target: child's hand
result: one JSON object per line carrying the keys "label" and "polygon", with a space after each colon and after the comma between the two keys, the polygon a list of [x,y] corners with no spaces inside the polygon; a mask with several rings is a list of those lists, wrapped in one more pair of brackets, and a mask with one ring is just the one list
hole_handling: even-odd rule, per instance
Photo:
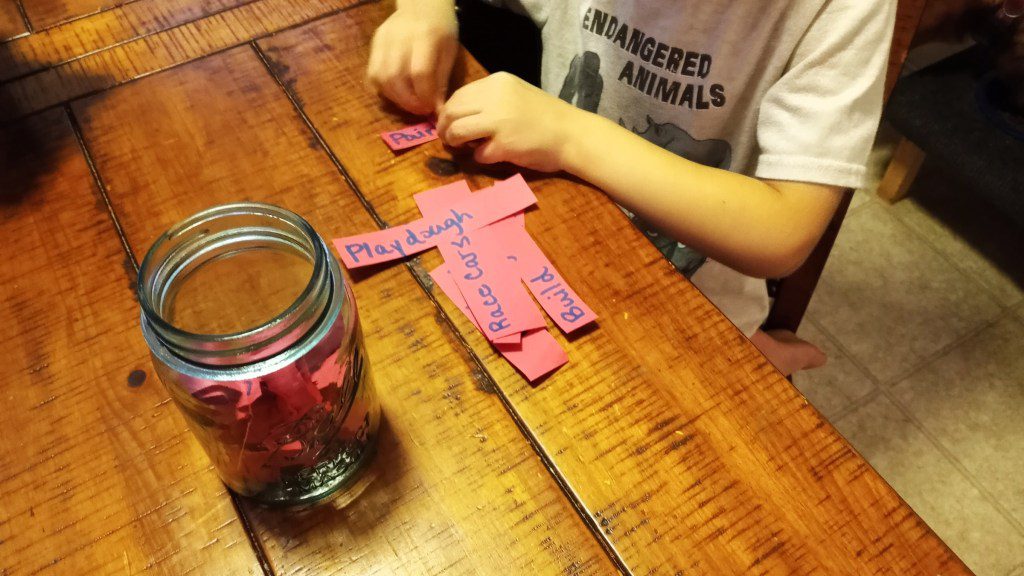
{"label": "child's hand", "polygon": [[577,108],[507,73],[496,73],[465,86],[456,91],[441,109],[437,125],[438,133],[447,145],[457,147],[479,140],[483,141],[476,146],[474,157],[477,162],[487,164],[505,161],[527,168],[547,172],[562,170],[565,150],[580,112]]}
{"label": "child's hand", "polygon": [[412,2],[399,2],[397,10],[378,28],[372,40],[367,73],[368,79],[382,95],[413,114],[426,115],[434,113],[447,97],[447,85],[458,49],[458,26],[452,0],[416,0]]}

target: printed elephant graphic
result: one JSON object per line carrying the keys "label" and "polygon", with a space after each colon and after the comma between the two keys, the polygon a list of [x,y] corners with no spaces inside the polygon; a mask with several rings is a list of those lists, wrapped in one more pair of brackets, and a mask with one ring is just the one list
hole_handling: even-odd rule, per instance
{"label": "printed elephant graphic", "polygon": [[596,113],[600,102],[603,90],[603,80],[600,75],[600,57],[596,52],[586,51],[581,55],[575,56],[570,64],[570,68],[559,94],[559,98],[584,110]]}
{"label": "printed elephant graphic", "polygon": [[[731,146],[727,141],[714,139],[698,140],[692,137],[688,132],[672,123],[657,124],[648,114],[646,118],[647,126],[642,132],[633,127],[632,131],[646,140],[687,159],[703,165],[728,170],[731,165]],[[620,119],[619,124],[625,128],[624,122]]]}
{"label": "printed elephant graphic", "polygon": [[[646,127],[642,132],[633,127],[631,130],[646,140],[699,164],[728,170],[731,165],[731,146],[727,141],[714,139],[698,140],[681,128],[671,123],[657,124],[648,114]],[[663,255],[685,276],[689,279],[707,260],[706,256],[662,233],[632,213],[627,212],[636,226],[640,229]],[[619,124],[625,127],[624,122],[620,119]]]}

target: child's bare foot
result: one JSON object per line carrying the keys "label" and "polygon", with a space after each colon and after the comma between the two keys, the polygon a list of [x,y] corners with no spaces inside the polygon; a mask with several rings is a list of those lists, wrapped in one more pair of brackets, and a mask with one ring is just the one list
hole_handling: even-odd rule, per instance
{"label": "child's bare foot", "polygon": [[827,357],[823,351],[813,344],[797,337],[793,332],[786,330],[773,330],[766,332],[759,330],[749,339],[783,375],[788,376],[798,371],[816,368],[825,365],[827,361]]}

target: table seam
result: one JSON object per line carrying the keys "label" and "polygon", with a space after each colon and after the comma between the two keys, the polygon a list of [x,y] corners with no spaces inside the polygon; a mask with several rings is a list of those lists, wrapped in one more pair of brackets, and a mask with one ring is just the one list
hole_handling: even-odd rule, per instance
{"label": "table seam", "polygon": [[[427,285],[421,274],[416,271],[413,261],[403,263],[444,322],[446,327],[462,346],[475,366],[478,374],[487,380],[487,384],[499,399],[513,422],[534,451],[549,474],[607,556],[622,574],[633,576],[632,572],[614,545],[604,534],[595,518],[591,515],[586,507],[535,435],[512,404],[510,398],[498,384],[480,357],[469,343]],[[274,71],[269,61],[254,39],[249,43],[271,77],[282,90],[303,122],[313,135],[352,191],[377,225],[384,229],[386,224],[363,193],[292,93]]]}

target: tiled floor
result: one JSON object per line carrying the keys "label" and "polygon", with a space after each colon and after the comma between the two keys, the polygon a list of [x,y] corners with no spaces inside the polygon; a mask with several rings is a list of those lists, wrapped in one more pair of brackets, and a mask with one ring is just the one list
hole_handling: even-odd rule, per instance
{"label": "tiled floor", "polygon": [[[1010,224],[997,211],[972,199],[939,168],[927,162],[908,199],[892,207],[876,199],[872,192],[858,192],[810,308],[800,335],[819,344],[831,356],[828,367],[796,376],[796,384],[901,495],[979,576],[1024,576],[1024,231]],[[885,157],[884,145],[877,156]]]}

